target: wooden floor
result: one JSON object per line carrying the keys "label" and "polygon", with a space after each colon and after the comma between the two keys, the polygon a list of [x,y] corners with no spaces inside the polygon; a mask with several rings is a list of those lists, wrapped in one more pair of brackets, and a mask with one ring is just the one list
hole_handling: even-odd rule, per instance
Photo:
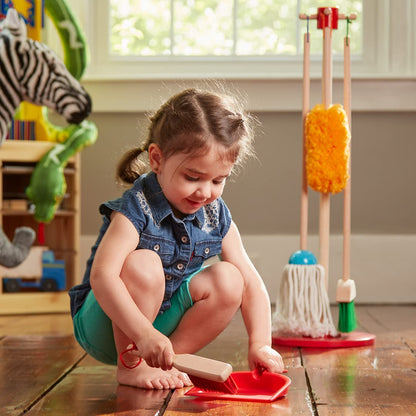
{"label": "wooden floor", "polygon": [[[183,395],[185,390],[169,391],[149,391],[116,385],[114,367],[103,365],[87,356],[75,342],[72,333],[71,321],[68,315],[0,316],[0,415],[46,416],[51,415],[120,415],[124,416],[143,415],[149,416],[208,415],[260,415],[264,416],[285,415],[386,415],[396,416],[416,414],[416,306],[361,306],[356,308],[361,330],[376,334],[376,344],[370,347],[335,349],[280,348],[292,382],[287,396],[272,403],[263,403],[205,400]],[[237,316],[228,330],[199,354],[230,362],[236,370],[246,370],[247,340],[241,318]],[[335,321],[338,308],[333,308]]]}

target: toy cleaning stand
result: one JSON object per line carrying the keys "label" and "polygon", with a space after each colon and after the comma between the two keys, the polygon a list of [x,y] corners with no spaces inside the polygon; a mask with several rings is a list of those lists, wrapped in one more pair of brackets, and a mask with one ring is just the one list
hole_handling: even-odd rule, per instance
{"label": "toy cleaning stand", "polygon": [[[375,335],[352,331],[356,325],[353,300],[355,296],[355,284],[350,278],[350,206],[351,200],[350,165],[350,103],[351,89],[350,66],[350,49],[348,33],[348,23],[357,17],[353,15],[348,16],[339,14],[337,8],[321,7],[315,16],[299,15],[300,19],[307,20],[308,29],[304,37],[303,90],[303,144],[300,243],[300,250],[293,254],[284,270],[275,312],[273,319],[273,345],[325,348],[352,347],[374,344]],[[342,314],[348,313],[350,325],[339,325],[340,333],[335,329],[331,315],[328,294],[328,280],[330,221],[330,193],[337,193],[344,189],[344,207],[343,230],[344,237],[343,258],[343,277],[338,281],[337,300],[343,304]],[[310,83],[310,48],[309,19],[317,19],[317,28],[323,30],[322,103],[309,111]],[[347,35],[344,41],[344,110],[340,104],[332,105],[332,29],[338,29],[338,19],[347,20]],[[319,235],[320,265],[314,255],[307,250],[308,206],[308,184],[312,189],[320,192],[319,217]]]}

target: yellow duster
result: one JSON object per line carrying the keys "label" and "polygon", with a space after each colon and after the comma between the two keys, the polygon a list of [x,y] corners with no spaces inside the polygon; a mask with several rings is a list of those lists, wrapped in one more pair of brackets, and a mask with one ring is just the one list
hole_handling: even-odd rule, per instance
{"label": "yellow duster", "polygon": [[348,179],[348,168],[350,152],[350,147],[349,145],[351,137],[347,115],[341,104],[334,104],[325,109],[324,105],[318,104],[309,112],[306,118],[305,128],[306,167],[307,181],[309,186],[314,190],[323,193],[337,193],[343,190],[346,186]]}

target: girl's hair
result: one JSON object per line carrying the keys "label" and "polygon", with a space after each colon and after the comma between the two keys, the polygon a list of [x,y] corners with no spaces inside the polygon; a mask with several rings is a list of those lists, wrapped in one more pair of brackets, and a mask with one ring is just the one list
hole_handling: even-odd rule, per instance
{"label": "girl's hair", "polygon": [[253,154],[253,134],[250,116],[243,113],[235,99],[229,96],[191,88],[185,90],[170,98],[155,114],[150,117],[150,123],[148,137],[142,146],[132,149],[124,154],[117,167],[117,178],[125,183],[131,184],[142,174],[148,170],[148,166],[140,156],[147,151],[151,143],[157,144],[165,158],[180,152],[188,153],[192,155],[207,151],[212,142],[223,145],[226,150],[224,157],[238,165],[249,156]]}

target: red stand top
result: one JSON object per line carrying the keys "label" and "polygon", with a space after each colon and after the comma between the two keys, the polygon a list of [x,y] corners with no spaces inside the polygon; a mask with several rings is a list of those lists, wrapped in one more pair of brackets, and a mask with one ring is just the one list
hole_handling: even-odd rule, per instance
{"label": "red stand top", "polygon": [[319,9],[318,7],[317,20],[317,28],[319,29],[323,29],[327,27],[331,28],[332,29],[338,29],[338,8],[334,7],[320,7]]}

